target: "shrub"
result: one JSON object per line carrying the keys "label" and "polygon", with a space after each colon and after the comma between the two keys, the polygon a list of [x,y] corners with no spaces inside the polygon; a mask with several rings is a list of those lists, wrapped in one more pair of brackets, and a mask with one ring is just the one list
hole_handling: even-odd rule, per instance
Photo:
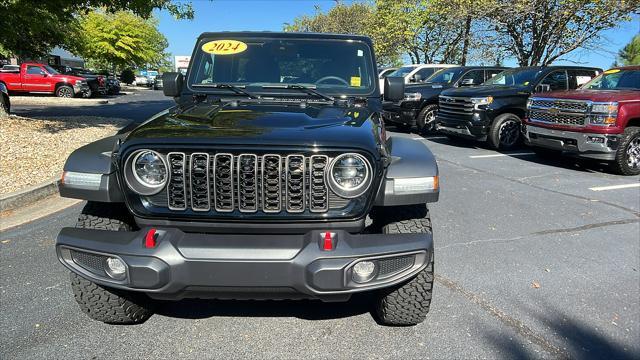
{"label": "shrub", "polygon": [[120,79],[122,82],[130,85],[131,84],[135,81],[135,75],[132,69],[126,69],[122,71],[121,75],[121,79]]}

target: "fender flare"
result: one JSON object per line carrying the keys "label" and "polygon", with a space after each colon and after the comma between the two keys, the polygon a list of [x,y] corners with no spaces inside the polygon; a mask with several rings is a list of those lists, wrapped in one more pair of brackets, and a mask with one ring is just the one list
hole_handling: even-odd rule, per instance
{"label": "fender flare", "polygon": [[[375,206],[392,206],[407,205],[437,202],[439,198],[439,183],[438,179],[439,173],[437,162],[433,154],[424,142],[420,141],[421,138],[413,138],[403,134],[391,134],[390,139],[390,163],[387,168],[385,176],[382,181],[374,203]],[[428,187],[429,180],[433,182],[433,186],[429,189],[422,189],[410,191],[402,190],[397,186],[398,181],[413,181]]]}
{"label": "fender flare", "polygon": [[[124,202],[124,198],[123,193],[119,185],[116,172],[116,165],[112,155],[115,145],[124,135],[114,135],[88,144],[77,149],[71,153],[66,162],[63,169],[63,177],[59,187],[60,196],[91,201],[106,202]],[[79,181],[79,179],[85,179],[85,181]]]}

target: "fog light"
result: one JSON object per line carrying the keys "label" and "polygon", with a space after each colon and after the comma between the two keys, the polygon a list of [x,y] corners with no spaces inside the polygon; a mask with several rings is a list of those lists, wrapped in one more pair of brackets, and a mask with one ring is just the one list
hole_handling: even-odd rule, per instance
{"label": "fog light", "polygon": [[354,281],[358,283],[363,283],[371,280],[375,274],[376,266],[375,262],[369,261],[363,261],[356,263],[353,267],[353,272],[352,276]]}
{"label": "fog light", "polygon": [[111,277],[118,280],[121,280],[125,278],[126,270],[126,266],[123,261],[117,258],[108,257],[106,260],[106,264],[105,269],[106,273]]}

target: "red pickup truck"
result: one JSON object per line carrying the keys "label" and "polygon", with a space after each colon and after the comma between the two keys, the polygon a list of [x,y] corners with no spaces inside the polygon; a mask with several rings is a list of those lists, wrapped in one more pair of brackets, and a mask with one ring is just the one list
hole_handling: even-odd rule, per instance
{"label": "red pickup truck", "polygon": [[640,66],[614,68],[604,72],[575,91],[552,92],[530,97],[527,104],[527,115],[522,128],[526,143],[532,147],[540,155],[547,156],[565,151],[585,157],[612,162],[616,172],[626,175],[640,175]]}
{"label": "red pickup truck", "polygon": [[54,94],[59,97],[74,97],[74,96],[87,93],[89,89],[87,82],[84,78],[75,76],[59,74],[56,70],[45,64],[33,63],[23,63],[20,67],[19,71],[0,71],[0,83],[4,84],[10,92],[47,93]]}

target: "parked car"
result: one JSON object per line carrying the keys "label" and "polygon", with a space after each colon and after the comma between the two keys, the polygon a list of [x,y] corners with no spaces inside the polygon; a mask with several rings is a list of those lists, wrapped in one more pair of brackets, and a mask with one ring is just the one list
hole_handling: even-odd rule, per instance
{"label": "parked car", "polygon": [[575,91],[554,92],[532,96],[527,103],[527,114],[522,128],[526,143],[532,146],[535,152],[543,156],[559,156],[563,151],[585,157],[601,160],[610,161],[618,173],[626,175],[640,175],[640,66],[614,68],[606,71]]}
{"label": "parked car", "polygon": [[10,109],[11,107],[9,93],[6,86],[2,83],[0,83],[0,108],[2,108],[6,114],[10,114]]}
{"label": "parked car", "polygon": [[163,89],[163,83],[162,74],[160,74],[154,78],[153,87],[154,90],[158,90]]}
{"label": "parked car", "polygon": [[388,68],[380,68],[378,69],[378,73],[379,85],[381,93],[383,93],[384,85],[384,79],[390,74],[397,70],[397,68],[395,67],[390,67]]}
{"label": "parked car", "polygon": [[117,77],[116,74],[112,73],[107,70],[101,70],[97,73],[105,77],[106,87],[106,93],[110,95],[114,95],[119,94],[119,93],[121,89],[120,82]]}
{"label": "parked car", "polygon": [[86,97],[92,97],[101,94],[103,95],[106,94],[106,84],[105,77],[97,74],[91,71],[82,68],[74,67],[70,67],[66,65],[49,65],[61,74],[70,75],[76,76],[84,78],[87,82],[90,90],[83,94]]}
{"label": "parked car", "polygon": [[140,86],[151,87],[152,85],[152,80],[151,78],[147,76],[137,75],[135,78],[135,84],[136,86]]}
{"label": "parked car", "polygon": [[439,70],[445,68],[458,66],[459,65],[443,64],[413,64],[409,65],[405,65],[399,68],[393,72],[387,75],[391,77],[403,77],[406,84],[413,83],[417,83],[421,82],[425,80]]}
{"label": "parked car", "polygon": [[398,102],[383,102],[383,117],[385,121],[401,127],[405,130],[409,130],[415,127],[419,133],[425,133],[435,130],[435,120],[438,109],[439,94],[446,89],[470,86],[476,86],[508,68],[502,67],[487,67],[471,66],[463,67],[459,66],[441,69],[428,78],[423,83],[407,85],[405,98]]}
{"label": "parked car", "polygon": [[88,93],[89,87],[86,80],[81,77],[70,75],[64,75],[59,73],[48,65],[44,64],[26,62],[20,65],[20,72],[0,72],[0,83],[4,83],[9,91],[33,93],[49,93],[54,94],[59,97],[71,97]]}
{"label": "parked car", "polygon": [[464,137],[487,142],[493,149],[507,149],[515,147],[520,142],[520,127],[525,114],[527,98],[532,94],[552,91],[574,89],[601,73],[602,69],[574,66],[550,66],[546,67],[522,67],[504,71],[488,80],[480,86],[468,88],[454,88],[443,91],[439,98],[439,109],[436,119],[436,129],[445,135]]}
{"label": "parked car", "polygon": [[[179,73],[164,73],[164,94],[177,100],[177,105],[162,112],[127,133],[97,141],[75,151],[66,162],[60,192],[62,196],[88,200],[75,228],[63,228],[56,240],[57,257],[71,272],[71,285],[81,309],[94,319],[110,323],[140,323],[152,315],[149,298],[172,300],[192,297],[231,299],[318,299],[326,301],[347,301],[354,293],[367,292],[379,323],[393,325],[414,325],[424,320],[429,309],[433,282],[433,243],[427,203],[437,201],[439,192],[437,163],[425,143],[387,133],[380,118],[381,104],[371,38],[353,35],[298,33],[224,32],[202,34],[197,41],[187,78]],[[400,99],[404,93],[403,79],[387,78],[385,95],[388,100]],[[307,83],[283,83],[282,78],[304,71],[308,74]]]}

